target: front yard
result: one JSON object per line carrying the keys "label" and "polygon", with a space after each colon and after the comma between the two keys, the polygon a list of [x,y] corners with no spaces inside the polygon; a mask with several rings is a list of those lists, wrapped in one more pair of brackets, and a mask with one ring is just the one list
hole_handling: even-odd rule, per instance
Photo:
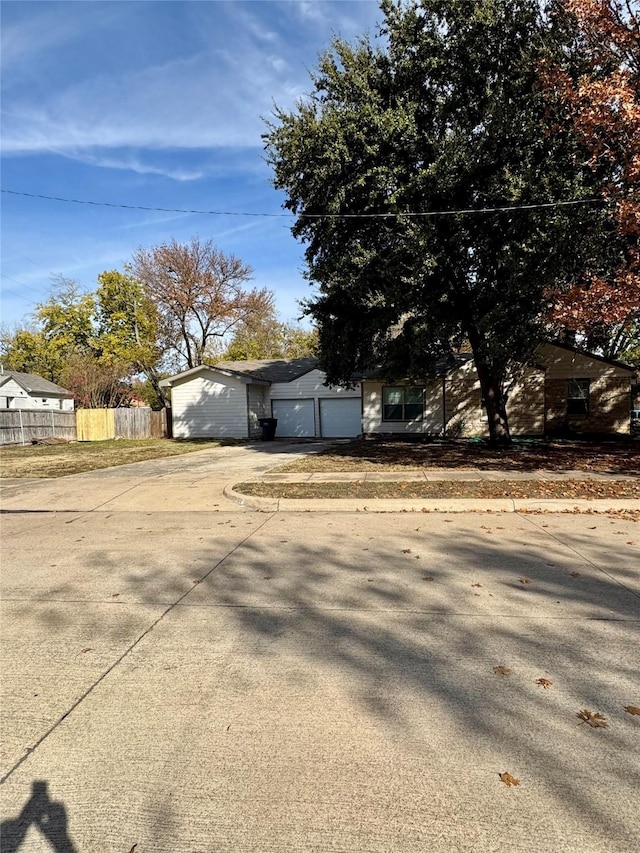
{"label": "front yard", "polygon": [[0,449],[0,476],[4,478],[53,478],[137,462],[178,455],[219,446],[224,442],[213,440],[140,439],[136,440],[117,439],[97,442],[77,442],[65,444],[45,445],[5,446]]}

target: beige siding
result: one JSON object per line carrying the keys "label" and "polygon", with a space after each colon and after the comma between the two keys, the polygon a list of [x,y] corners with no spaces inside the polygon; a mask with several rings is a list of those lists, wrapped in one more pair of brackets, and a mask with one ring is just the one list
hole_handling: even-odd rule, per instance
{"label": "beige siding", "polygon": [[174,438],[194,438],[203,437],[222,438],[226,437],[246,438],[248,434],[248,418],[246,386],[237,378],[217,375],[215,379],[200,375],[176,382],[171,391],[173,434]]}
{"label": "beige siding", "polygon": [[[481,388],[474,362],[470,361],[448,375],[445,381],[446,399],[447,434],[454,436],[471,437],[471,436],[488,437],[489,433],[486,412],[482,404]],[[531,366],[526,368],[509,389],[507,407],[510,431],[512,435],[540,435],[544,433],[544,370]]]}
{"label": "beige siding", "polygon": [[326,376],[322,370],[314,369],[293,381],[284,383],[273,383],[269,390],[270,400],[314,399],[314,412],[316,435],[319,436],[320,423],[319,398],[352,397],[360,398],[361,392],[360,384],[353,389],[348,389],[341,387],[335,387],[331,388],[323,384]]}
{"label": "beige siding", "polygon": [[249,438],[260,438],[262,433],[262,429],[259,423],[260,419],[268,416],[265,399],[266,387],[259,385],[249,385],[247,388],[249,433]]}
{"label": "beige siding", "polygon": [[425,385],[425,414],[423,419],[411,421],[383,421],[383,383],[377,382],[363,382],[363,434],[441,434],[443,429],[442,392],[442,383],[439,379]]}
{"label": "beige siding", "polygon": [[[568,429],[572,431],[588,433],[608,432],[629,433],[630,425],[630,397],[633,372],[616,365],[548,343],[539,349],[536,358],[547,367],[545,405],[546,426],[548,431]],[[590,383],[589,390],[589,414],[580,416],[567,414],[568,379],[588,379]]]}

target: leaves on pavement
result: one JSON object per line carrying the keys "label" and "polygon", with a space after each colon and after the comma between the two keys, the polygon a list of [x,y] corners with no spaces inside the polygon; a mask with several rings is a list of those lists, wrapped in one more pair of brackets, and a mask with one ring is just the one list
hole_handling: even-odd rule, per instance
{"label": "leaves on pavement", "polygon": [[516,778],[508,772],[498,774],[501,781],[507,786],[516,786],[520,785],[520,780]]}
{"label": "leaves on pavement", "polygon": [[597,728],[606,728],[608,724],[604,716],[597,712],[592,712],[587,709],[583,709],[575,715],[584,723],[587,723],[590,727]]}
{"label": "leaves on pavement", "polygon": [[545,678],[538,678],[535,683],[541,686],[546,690],[547,689],[551,686],[553,685],[553,681],[549,680]]}
{"label": "leaves on pavement", "polygon": [[521,577],[520,579],[519,577],[519,582],[524,585],[529,584],[532,582],[531,580],[525,577]]}
{"label": "leaves on pavement", "polygon": [[635,715],[640,716],[640,707],[630,705],[624,707],[624,710],[628,713],[632,715]]}
{"label": "leaves on pavement", "polygon": [[507,676],[511,674],[511,669],[501,665],[500,665],[493,668],[493,672],[503,676]]}

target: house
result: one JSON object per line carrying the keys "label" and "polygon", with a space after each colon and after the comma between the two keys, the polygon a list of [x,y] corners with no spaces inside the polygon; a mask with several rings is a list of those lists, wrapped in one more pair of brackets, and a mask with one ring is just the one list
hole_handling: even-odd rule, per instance
{"label": "house", "polygon": [[171,389],[171,403],[174,438],[211,437],[258,438],[263,434],[259,421],[263,418],[277,418],[277,437],[352,437],[361,434],[361,389],[330,388],[325,385],[325,374],[319,370],[315,358],[252,361],[233,361],[198,366],[161,381],[161,386]]}
{"label": "house", "polygon": [[73,394],[60,386],[37,375],[3,370],[0,374],[0,408],[11,409],[22,409],[46,411],[50,410],[65,411],[74,411],[74,401]]}
{"label": "house", "polygon": [[[512,435],[541,435],[559,432],[583,434],[594,433],[629,433],[631,393],[635,370],[617,361],[604,358],[565,344],[547,343],[537,349],[534,362],[521,366],[509,379],[507,411]],[[460,354],[451,362],[438,364],[435,377],[419,385],[393,384],[370,378],[363,381],[363,434],[409,434],[465,436],[488,436],[488,426],[477,373],[471,354]]]}
{"label": "house", "polygon": [[[325,374],[318,368],[316,359],[223,362],[212,366],[202,365],[164,380],[161,384],[171,389],[174,436],[178,438],[209,437],[260,438],[260,418],[278,418],[277,437],[353,437],[359,435],[411,435],[488,436],[488,426],[477,373],[471,354],[462,353],[438,364],[434,377],[415,385],[400,381],[391,383],[369,375],[352,389],[325,386]],[[629,434],[631,393],[635,371],[632,367],[562,344],[545,344],[537,349],[534,362],[520,366],[509,378],[507,410],[512,435],[535,436],[556,432]]]}

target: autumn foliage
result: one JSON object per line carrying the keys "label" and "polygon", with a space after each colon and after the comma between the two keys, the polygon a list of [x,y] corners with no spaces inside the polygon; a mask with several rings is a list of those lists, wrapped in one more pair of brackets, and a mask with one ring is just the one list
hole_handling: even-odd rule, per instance
{"label": "autumn foliage", "polygon": [[556,300],[550,317],[558,326],[583,335],[589,343],[599,345],[614,357],[622,349],[640,316],[640,23],[636,4],[628,0],[560,0],[559,13],[565,25],[573,30],[572,53],[564,67],[548,66],[543,71],[544,86],[559,101],[561,114],[576,134],[587,164],[598,183],[601,195],[611,213],[613,236],[604,265],[597,263]]}

